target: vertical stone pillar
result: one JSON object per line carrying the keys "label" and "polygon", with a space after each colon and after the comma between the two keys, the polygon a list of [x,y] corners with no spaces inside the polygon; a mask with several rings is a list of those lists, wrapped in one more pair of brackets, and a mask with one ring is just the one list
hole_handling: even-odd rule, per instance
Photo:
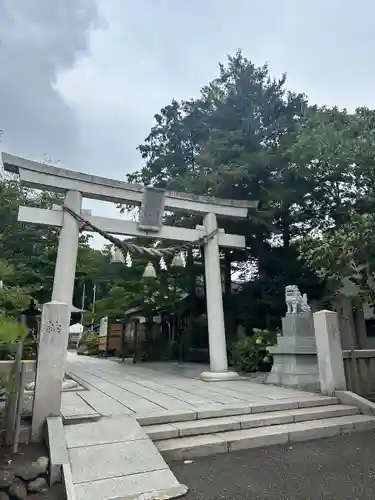
{"label": "vertical stone pillar", "polygon": [[[208,381],[223,380],[237,377],[238,375],[234,372],[228,372],[228,368],[223,307],[218,238],[217,234],[207,242],[204,247],[206,290],[207,318],[208,322],[209,347],[210,361],[210,371],[201,374],[201,378]],[[210,213],[205,215],[204,220],[205,231],[207,235],[211,233],[217,229],[217,222],[215,213]]]}
{"label": "vertical stone pillar", "polygon": [[336,390],[346,390],[346,384],[340,334],[339,329],[337,313],[335,312],[323,310],[315,313],[313,316],[317,350],[320,384],[323,395],[333,396]]}
{"label": "vertical stone pillar", "polygon": [[[64,302],[71,308],[75,277],[77,256],[79,237],[79,224],[75,218],[66,212],[64,212],[62,225],[59,240],[55,270],[52,297],[52,301]],[[82,194],[77,191],[67,191],[64,204],[76,213],[80,214],[82,203]]]}
{"label": "vertical stone pillar", "polygon": [[56,302],[44,303],[42,314],[36,374],[34,398],[31,437],[32,441],[36,441],[41,440],[43,427],[48,416],[60,416],[62,383],[64,378],[65,368],[65,360],[68,341],[68,332],[70,320],[70,314],[69,307],[66,303]]}

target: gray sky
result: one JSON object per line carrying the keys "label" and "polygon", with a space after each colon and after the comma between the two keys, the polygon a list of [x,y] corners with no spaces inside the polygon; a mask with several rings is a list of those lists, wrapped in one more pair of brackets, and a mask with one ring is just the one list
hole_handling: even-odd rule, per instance
{"label": "gray sky", "polygon": [[[373,0],[267,0],[91,0],[0,0],[0,127],[5,133],[2,150],[41,161],[44,154],[61,162],[64,167],[120,179],[128,172],[141,167],[142,161],[136,148],[148,133],[153,122],[153,115],[174,98],[180,99],[198,96],[199,88],[217,75],[217,64],[239,48],[258,65],[268,62],[271,73],[276,76],[287,71],[289,88],[307,93],[310,102],[350,108],[362,105],[375,108],[375,68],[373,61],[375,46],[375,4]],[[96,215],[119,216],[115,207],[87,201],[84,206],[93,208]]]}

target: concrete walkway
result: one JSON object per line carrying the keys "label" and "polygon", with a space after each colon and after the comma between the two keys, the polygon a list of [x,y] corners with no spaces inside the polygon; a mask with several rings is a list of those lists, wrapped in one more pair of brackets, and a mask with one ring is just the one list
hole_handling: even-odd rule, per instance
{"label": "concrete walkway", "polygon": [[116,361],[79,356],[73,353],[68,353],[67,372],[78,378],[90,390],[62,394],[62,415],[67,419],[98,414],[104,416],[126,415],[133,416],[162,415],[168,412],[218,409],[254,405],[262,405],[269,407],[276,403],[296,401],[301,402],[324,397],[316,394],[285,388],[266,385],[244,380],[208,383],[198,379],[200,373],[206,368],[202,365],[169,363],[141,363],[137,364],[116,362]]}
{"label": "concrete walkway", "polygon": [[170,499],[186,493],[186,486],[180,485],[155,446],[142,428],[134,418],[125,416],[119,416],[64,427],[66,443],[71,471],[72,487],[76,500],[103,500],[119,498],[126,499],[134,498],[141,494],[150,494],[162,498],[164,494]]}

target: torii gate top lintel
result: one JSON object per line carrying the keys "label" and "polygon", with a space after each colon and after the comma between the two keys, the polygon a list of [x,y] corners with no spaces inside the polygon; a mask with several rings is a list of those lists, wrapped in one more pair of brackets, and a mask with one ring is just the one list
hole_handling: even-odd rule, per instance
{"label": "torii gate top lintel", "polygon": [[[125,203],[140,205],[144,196],[144,186],[74,171],[57,167],[11,155],[7,153],[2,153],[3,166],[6,171],[18,174],[23,186],[65,193],[70,190],[80,191],[84,197],[88,198],[117,203]],[[186,210],[197,213],[214,213],[220,216],[238,218],[247,218],[250,209],[256,209],[258,202],[254,201],[225,199],[208,196],[201,196],[178,192],[165,192],[165,208],[172,210]]]}

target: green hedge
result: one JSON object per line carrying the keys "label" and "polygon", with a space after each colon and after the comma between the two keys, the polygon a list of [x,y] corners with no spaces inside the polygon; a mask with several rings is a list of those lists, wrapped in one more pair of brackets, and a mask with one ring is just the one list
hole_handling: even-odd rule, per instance
{"label": "green hedge", "polygon": [[230,355],[233,363],[239,370],[245,372],[265,372],[270,371],[273,362],[272,355],[268,352],[267,347],[275,344],[277,336],[275,332],[270,332],[266,330],[253,329],[253,336],[244,336],[232,344]]}
{"label": "green hedge", "polygon": [[87,333],[86,333],[81,341],[78,349],[77,354],[81,355],[85,355],[94,356],[99,354],[99,337],[94,333],[89,332]]}

